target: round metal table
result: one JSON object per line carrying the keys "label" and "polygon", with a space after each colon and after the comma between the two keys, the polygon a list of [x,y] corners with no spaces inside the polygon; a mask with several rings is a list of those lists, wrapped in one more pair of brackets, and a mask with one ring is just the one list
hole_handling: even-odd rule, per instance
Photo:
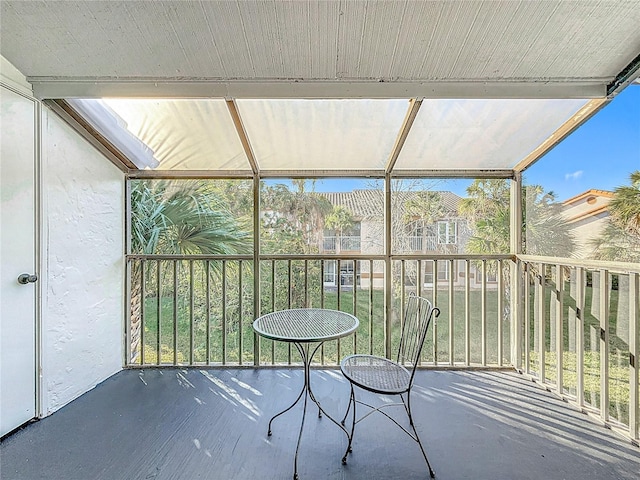
{"label": "round metal table", "polygon": [[261,336],[273,340],[293,343],[300,354],[304,368],[304,382],[301,390],[294,402],[282,411],[273,416],[269,422],[267,436],[272,435],[271,426],[274,419],[290,410],[304,397],[303,414],[299,432],[294,460],[294,480],[298,480],[297,467],[298,452],[306,415],[307,399],[310,398],[318,407],[318,414],[320,418],[323,414],[339,427],[349,436],[348,432],[341,423],[332,418],[321,406],[312,391],[310,380],[310,368],[313,356],[324,342],[347,336],[353,333],[359,327],[359,322],[356,317],[348,313],[329,309],[304,308],[284,310],[263,315],[254,321],[253,328]]}

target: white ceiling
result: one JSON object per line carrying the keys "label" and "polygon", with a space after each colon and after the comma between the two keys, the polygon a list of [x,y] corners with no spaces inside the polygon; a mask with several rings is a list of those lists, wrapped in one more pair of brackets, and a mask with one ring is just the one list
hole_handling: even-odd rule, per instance
{"label": "white ceiling", "polygon": [[[39,98],[124,98],[219,99],[215,102],[190,105],[190,112],[219,111],[217,119],[227,138],[237,133],[224,109],[226,100],[234,100],[238,112],[252,130],[246,132],[258,164],[272,165],[273,169],[324,169],[320,146],[332,156],[330,162],[365,170],[380,169],[392,164],[400,170],[451,168],[506,168],[527,165],[598,108],[596,103],[585,113],[581,108],[588,99],[604,99],[638,76],[637,63],[640,52],[640,0],[518,0],[456,1],[372,0],[152,1],[0,1],[0,53],[27,77]],[[357,99],[417,100],[417,110],[390,107],[393,144],[364,130],[346,135],[325,125],[330,104],[317,108],[313,120],[264,99]],[[236,138],[214,148],[224,153],[218,158],[207,157],[205,170],[247,168],[247,148]],[[385,111],[357,104],[337,116],[351,125],[370,122],[377,128],[385,122]],[[190,147],[210,140],[206,125],[191,128],[186,125],[173,138],[192,136]],[[179,168],[171,154],[179,148],[166,137],[160,140],[166,160],[161,169]],[[437,103],[438,99],[485,99],[477,104]],[[317,132],[321,124],[327,136],[310,143],[310,133]],[[545,99],[565,100],[551,110],[545,107]],[[514,99],[513,110],[504,114],[505,99]],[[359,152],[367,146],[367,157],[346,154],[351,150]],[[432,139],[440,139],[437,150],[427,148]],[[537,99],[537,103],[522,104],[523,99]],[[358,141],[359,149],[343,142]],[[492,130],[493,137],[482,136],[482,132]]]}

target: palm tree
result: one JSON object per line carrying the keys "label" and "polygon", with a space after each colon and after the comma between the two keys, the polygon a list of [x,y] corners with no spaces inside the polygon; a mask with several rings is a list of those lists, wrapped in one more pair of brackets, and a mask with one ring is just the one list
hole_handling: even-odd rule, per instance
{"label": "palm tree", "polygon": [[630,185],[617,187],[614,191],[614,196],[608,206],[610,215],[608,223],[598,238],[592,242],[595,258],[603,260],[622,261],[640,263],[640,171],[636,171],[630,174]]}
{"label": "palm tree", "polygon": [[250,236],[227,208],[224,201],[203,181],[173,183],[165,180],[154,181],[141,180],[134,183],[131,196],[131,253],[156,254],[206,254],[210,255],[221,254],[248,253],[251,247]]}
{"label": "palm tree", "polygon": [[[502,254],[510,252],[510,189],[507,181],[499,179],[474,180],[467,190],[469,196],[460,202],[460,213],[468,219],[473,233],[466,246],[467,252],[475,254]],[[553,192],[545,192],[540,185],[524,186],[522,198],[523,223],[521,227],[526,253],[531,254],[568,257],[574,251],[575,241],[563,216],[561,204],[557,203]]]}
{"label": "palm tree", "polygon": [[[132,182],[131,203],[131,253],[136,254],[168,254],[172,255],[203,254],[209,255],[224,254],[249,253],[252,245],[250,235],[227,208],[225,202],[206,181],[189,181],[173,182],[162,180],[139,180]],[[135,361],[140,347],[142,266],[140,261],[133,261],[131,265],[131,361]],[[212,275],[218,264],[214,263]]]}

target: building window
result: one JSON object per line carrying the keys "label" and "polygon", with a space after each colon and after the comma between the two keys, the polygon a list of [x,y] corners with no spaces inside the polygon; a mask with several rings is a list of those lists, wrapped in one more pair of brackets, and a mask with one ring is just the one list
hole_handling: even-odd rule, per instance
{"label": "building window", "polygon": [[438,221],[438,244],[457,244],[457,225],[455,221]]}
{"label": "building window", "polygon": [[[497,271],[489,270],[487,270],[486,275],[486,283],[489,284],[493,284],[497,283],[498,279],[497,275],[498,275]],[[483,280],[482,270],[480,269],[476,269],[475,282],[476,284],[481,285]]]}
{"label": "building window", "polygon": [[[450,276],[450,261],[439,261],[437,264],[437,282],[445,282],[449,280]],[[427,261],[424,265],[424,282],[425,286],[429,285],[433,285],[434,273],[434,261]]]}
{"label": "building window", "polygon": [[326,261],[324,265],[324,277],[323,281],[325,286],[337,286],[339,278],[340,286],[352,286],[358,283],[359,277],[359,265],[354,265],[354,261],[340,261],[340,273],[337,272],[337,261]]}

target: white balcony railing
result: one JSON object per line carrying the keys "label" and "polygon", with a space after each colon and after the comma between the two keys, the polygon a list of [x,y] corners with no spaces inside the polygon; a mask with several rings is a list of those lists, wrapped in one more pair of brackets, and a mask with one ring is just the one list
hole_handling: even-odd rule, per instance
{"label": "white balcony railing", "polygon": [[361,236],[323,236],[323,252],[346,251],[360,252],[361,247]]}
{"label": "white balcony railing", "polygon": [[640,330],[639,300],[640,268],[628,264],[578,261],[540,257],[521,256],[518,263],[521,283],[518,287],[524,300],[520,305],[520,327],[516,330],[519,352],[515,364],[524,372],[570,402],[633,439],[639,439],[639,423],[638,338]]}
{"label": "white balcony railing", "polygon": [[[412,252],[437,251],[437,236],[407,236],[401,238],[400,241],[401,248],[404,247],[405,250]],[[407,244],[403,245],[403,240]]]}

